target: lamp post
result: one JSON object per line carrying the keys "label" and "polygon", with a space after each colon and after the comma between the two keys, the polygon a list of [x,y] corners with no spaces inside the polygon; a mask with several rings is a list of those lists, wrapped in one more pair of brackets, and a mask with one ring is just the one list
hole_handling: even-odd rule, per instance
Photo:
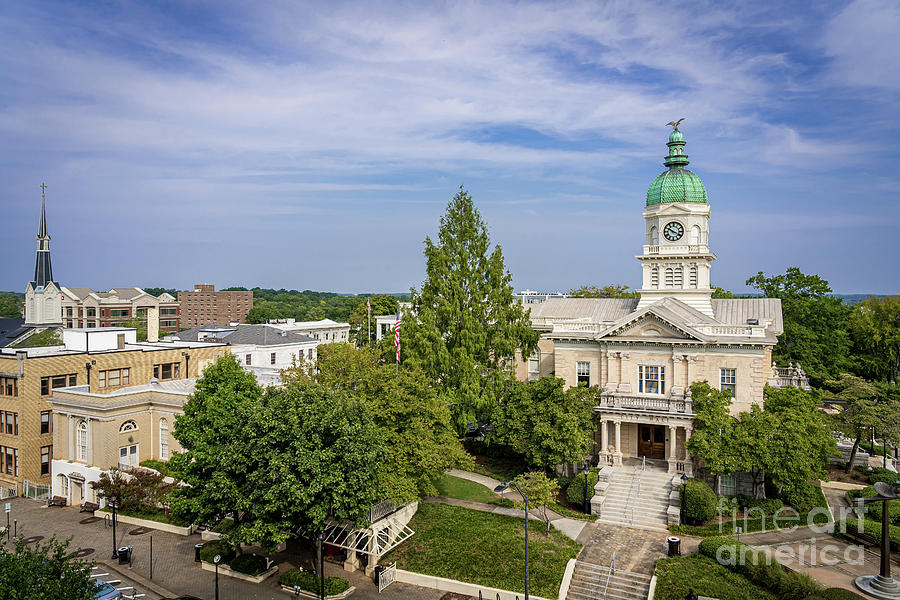
{"label": "lamp post", "polygon": [[494,488],[494,493],[503,493],[512,485],[520,494],[524,498],[525,504],[525,600],[529,599],[529,545],[528,541],[529,529],[529,512],[528,497],[514,481],[502,482]]}
{"label": "lamp post", "polygon": [[213,560],[215,567],[215,600],[219,600],[219,592],[218,569],[218,565],[221,560],[221,556],[217,554],[214,556]]}
{"label": "lamp post", "polygon": [[115,493],[109,495],[108,502],[112,510],[112,526],[113,544],[112,559],[115,560],[118,558],[116,528],[116,513],[118,497]]}
{"label": "lamp post", "polygon": [[588,498],[588,493],[590,465],[589,461],[585,461],[585,464],[582,471],[584,475],[584,514],[590,514],[590,508]]}
{"label": "lamp post", "polygon": [[876,576],[861,576],[856,578],[854,582],[859,589],[873,596],[887,600],[900,600],[900,584],[891,575],[890,546],[890,521],[887,517],[889,513],[889,501],[900,499],[900,482],[890,484],[879,482],[874,485],[877,496],[857,499],[857,506],[862,506],[869,503],[879,501],[883,502],[881,554],[880,573]]}
{"label": "lamp post", "polygon": [[684,524],[685,518],[686,492],[686,486],[688,479],[686,474],[681,474],[682,487],[681,492],[680,515],[680,520],[682,525]]}

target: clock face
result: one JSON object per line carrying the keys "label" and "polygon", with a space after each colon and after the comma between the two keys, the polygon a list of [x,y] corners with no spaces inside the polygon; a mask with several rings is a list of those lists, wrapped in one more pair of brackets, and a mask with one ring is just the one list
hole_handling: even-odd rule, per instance
{"label": "clock face", "polygon": [[684,228],[681,223],[672,221],[665,225],[663,232],[666,239],[670,241],[675,241],[680,240],[684,233]]}

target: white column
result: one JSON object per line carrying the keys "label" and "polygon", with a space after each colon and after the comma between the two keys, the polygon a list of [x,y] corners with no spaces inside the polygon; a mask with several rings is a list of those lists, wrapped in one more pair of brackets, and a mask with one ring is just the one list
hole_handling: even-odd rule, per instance
{"label": "white column", "polygon": [[676,436],[677,432],[676,426],[672,425],[669,425],[669,441],[668,468],[668,473],[673,473],[677,471],[676,464],[676,457],[675,453],[677,440]]}
{"label": "white column", "polygon": [[621,439],[621,421],[615,421],[615,450],[613,459],[614,465],[622,465]]}

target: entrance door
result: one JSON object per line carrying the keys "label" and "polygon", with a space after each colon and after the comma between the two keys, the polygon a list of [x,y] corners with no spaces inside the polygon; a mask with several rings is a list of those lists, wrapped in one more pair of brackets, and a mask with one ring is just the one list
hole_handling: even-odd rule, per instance
{"label": "entrance door", "polygon": [[665,430],[664,426],[639,424],[638,455],[650,458],[665,459]]}

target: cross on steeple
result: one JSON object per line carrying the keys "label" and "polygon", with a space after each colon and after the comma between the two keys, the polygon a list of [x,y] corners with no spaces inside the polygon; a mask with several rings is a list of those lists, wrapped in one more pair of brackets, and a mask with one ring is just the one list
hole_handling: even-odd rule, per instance
{"label": "cross on steeple", "polygon": [[39,186],[42,190],[42,200],[44,199],[45,191],[47,187],[42,181],[42,184]]}

